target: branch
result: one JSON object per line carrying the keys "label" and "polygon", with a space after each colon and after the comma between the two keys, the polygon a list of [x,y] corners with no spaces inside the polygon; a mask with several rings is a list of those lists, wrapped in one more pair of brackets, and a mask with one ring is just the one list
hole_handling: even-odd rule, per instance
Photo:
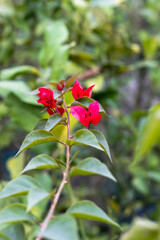
{"label": "branch", "polygon": [[79,76],[78,75],[78,80],[81,80],[79,81],[83,80],[93,77],[99,74],[100,72],[101,74],[102,69],[99,67],[96,67],[92,68],[88,70],[85,70],[87,71],[83,73],[85,74],[83,74]]}
{"label": "branch", "polygon": [[[44,221],[41,225],[41,230],[39,234],[36,239],[37,240],[41,240],[43,236],[43,234],[47,227],[50,221],[54,216],[54,212],[57,204],[59,200],[61,193],[65,185],[66,184],[68,183],[67,178],[69,169],[70,161],[70,146],[63,144],[66,145],[66,168],[64,172],[63,173],[63,178],[61,183],[55,195],[54,196],[53,200],[47,215]],[[65,102],[64,96],[62,96],[63,101],[68,118],[67,127],[67,131],[68,135],[67,139],[70,139],[70,117],[69,113],[67,109],[67,106]]]}

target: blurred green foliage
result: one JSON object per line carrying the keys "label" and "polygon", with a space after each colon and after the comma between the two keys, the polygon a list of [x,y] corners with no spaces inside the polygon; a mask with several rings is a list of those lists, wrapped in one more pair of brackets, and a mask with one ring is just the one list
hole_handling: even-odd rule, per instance
{"label": "blurred green foliage", "polygon": [[[6,174],[2,164],[5,160],[10,158],[7,164],[8,169],[12,178],[16,177],[29,160],[29,156],[38,153],[50,153],[56,158],[63,159],[63,147],[57,149],[56,145],[45,145],[40,148],[36,147],[31,152],[27,152],[14,160],[12,156],[19,147],[26,134],[33,129],[39,119],[48,116],[41,112],[42,108],[37,103],[35,98],[29,92],[41,86],[47,86],[49,82],[65,79],[81,70],[79,79],[88,85],[95,84],[96,86],[92,96],[99,101],[111,117],[107,120],[102,118],[100,129],[107,137],[110,147],[114,166],[108,165],[119,182],[115,183],[104,180],[100,177],[95,177],[90,180],[86,177],[76,177],[72,183],[77,197],[85,196],[92,199],[112,216],[116,218],[124,229],[128,229],[128,226],[135,216],[145,217],[158,222],[160,172],[159,167],[159,141],[160,111],[159,106],[160,80],[160,68],[159,64],[160,58],[160,7],[159,0],[124,1],[108,0],[53,0],[0,0],[0,69],[0,150],[0,179],[6,179]],[[96,240],[118,240],[120,235],[115,229],[108,229],[102,224],[97,224],[86,222],[86,231],[89,239]],[[51,189],[52,181],[57,187],[58,183],[54,181],[58,175],[54,169],[54,174],[46,172],[41,176],[35,169],[34,175],[37,180]],[[121,239],[131,240],[132,239],[141,240],[140,235],[145,231],[146,221],[142,228],[135,231],[137,222]],[[48,200],[31,209],[41,221],[43,209],[47,208]],[[62,200],[57,208],[60,212],[68,207],[69,197],[67,191],[63,194],[68,197],[66,201]],[[33,239],[34,234],[29,227],[25,226],[27,233],[27,240]],[[2,231],[2,239],[10,238],[10,233],[6,229]],[[82,151],[83,157],[88,157],[93,150],[87,149]],[[16,228],[23,236],[24,232],[22,224],[17,224]],[[157,231],[157,224],[149,224],[152,231]],[[149,237],[145,239],[149,240],[158,239],[157,235]],[[4,202],[0,200],[0,208],[4,208]],[[64,136],[64,127],[58,129]],[[27,200],[19,197],[22,204]],[[102,160],[105,156],[100,152]],[[79,161],[78,154],[75,161]],[[141,233],[137,237],[137,231]],[[20,165],[16,161],[21,161]],[[2,186],[6,183],[2,182]]]}

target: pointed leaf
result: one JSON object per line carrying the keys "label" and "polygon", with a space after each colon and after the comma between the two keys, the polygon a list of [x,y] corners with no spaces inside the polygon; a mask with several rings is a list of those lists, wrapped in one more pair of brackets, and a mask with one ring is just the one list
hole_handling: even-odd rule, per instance
{"label": "pointed leaf", "polygon": [[33,131],[27,135],[22,144],[19,150],[16,155],[17,155],[24,150],[33,146],[39,145],[44,143],[58,141],[53,134],[45,130],[35,130]]}
{"label": "pointed leaf", "polygon": [[21,174],[27,171],[37,169],[46,169],[55,168],[59,168],[59,167],[56,161],[51,157],[45,154],[41,154],[31,159],[27,165],[21,173]]}
{"label": "pointed leaf", "polygon": [[66,81],[66,87],[67,89],[72,86],[75,80],[79,74],[79,73],[76,74],[71,77],[71,78]]}
{"label": "pointed leaf", "polygon": [[107,142],[104,136],[100,131],[96,130],[92,130],[90,131],[94,134],[98,141],[100,145],[104,150],[105,153],[107,154],[111,161],[112,163],[112,160],[109,147]]}
{"label": "pointed leaf", "polygon": [[100,208],[95,204],[93,202],[86,200],[84,200],[77,203],[70,207],[67,211],[67,213],[72,215],[78,218],[82,218],[85,219],[98,221],[114,225],[118,227],[120,226],[114,221]]}
{"label": "pointed leaf", "polygon": [[24,240],[26,239],[25,234],[24,228],[23,224],[19,223],[13,223],[15,224],[11,223],[13,224],[8,224],[2,232],[9,238],[6,239],[13,240]]}
{"label": "pointed leaf", "polygon": [[73,217],[67,215],[64,215],[56,217],[52,220],[51,220],[48,226],[43,235],[46,239],[53,240],[77,240],[79,239],[78,234],[76,222]]}
{"label": "pointed leaf", "polygon": [[50,197],[51,195],[51,193],[47,192],[45,189],[41,188],[34,188],[30,190],[28,194],[28,198],[27,211],[30,211],[32,208],[34,206],[43,200],[44,200]]}
{"label": "pointed leaf", "polygon": [[[72,106],[81,106],[85,108],[88,108],[91,103],[95,101],[94,99],[86,97],[82,97],[78,99],[72,103]],[[107,117],[108,115],[105,111],[101,105],[100,103],[99,105],[99,113],[102,113],[106,115]]]}
{"label": "pointed leaf", "polygon": [[12,204],[8,206],[1,211],[0,212],[0,224],[4,224],[20,222],[24,221],[31,222],[33,221],[33,219],[32,215],[26,212],[25,207],[24,205],[16,203],[15,203],[13,204]]}
{"label": "pointed leaf", "polygon": [[137,138],[136,145],[135,154],[134,158],[133,165],[136,164],[135,165],[141,161],[152,148],[154,146],[159,143],[160,135],[160,105],[159,103],[154,105],[150,108],[148,116],[146,117],[142,123],[138,132],[139,133]]}
{"label": "pointed leaf", "polygon": [[2,233],[0,233],[0,240],[10,240],[7,236]]}
{"label": "pointed leaf", "polygon": [[0,75],[0,79],[5,80],[13,79],[15,77],[19,75],[28,74],[26,73],[34,74],[39,76],[41,75],[39,71],[35,67],[24,65],[25,66],[21,66],[9,68],[2,70]]}
{"label": "pointed leaf", "polygon": [[33,178],[29,176],[19,176],[8,183],[3,189],[0,193],[0,199],[8,198],[10,197],[17,196],[25,194],[31,189],[36,187],[40,187],[39,183]]}
{"label": "pointed leaf", "polygon": [[75,137],[72,139],[66,141],[67,144],[71,146],[74,145],[85,145],[93,147],[103,151],[103,150],[100,146],[96,138],[92,132],[88,130],[84,129],[80,130],[79,130],[75,133]]}
{"label": "pointed leaf", "polygon": [[48,131],[50,131],[62,121],[62,118],[60,114],[55,114],[51,116],[50,116],[45,126],[45,130]]}
{"label": "pointed leaf", "polygon": [[113,181],[117,181],[116,180],[105,164],[101,162],[97,159],[93,157],[89,157],[79,162],[75,168],[74,166],[71,170],[70,175],[72,177],[79,175],[101,175],[109,178],[113,180]]}

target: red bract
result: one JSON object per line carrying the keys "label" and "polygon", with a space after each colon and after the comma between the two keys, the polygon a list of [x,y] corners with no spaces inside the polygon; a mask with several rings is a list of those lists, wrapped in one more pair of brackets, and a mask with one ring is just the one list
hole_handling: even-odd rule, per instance
{"label": "red bract", "polygon": [[90,86],[88,89],[84,89],[84,86],[83,88],[77,80],[76,80],[74,85],[72,89],[72,94],[74,99],[78,99],[78,98],[86,96],[90,98],[92,94],[92,90],[91,92],[92,89],[95,85]]}
{"label": "red bract", "polygon": [[91,123],[92,124],[97,125],[99,122],[101,118],[101,115],[99,113],[99,105],[97,101],[94,102],[89,105],[88,111],[84,108],[80,106],[72,106],[71,109],[71,114],[84,125],[84,126],[89,127]]}
{"label": "red bract", "polygon": [[46,109],[46,110],[49,114],[50,116],[56,113],[60,114],[62,117],[65,112],[65,109],[62,107],[59,106],[57,107],[53,110],[49,108]]}
{"label": "red bract", "polygon": [[54,98],[53,91],[49,89],[43,88],[39,88],[38,91],[39,89],[39,93],[37,94],[40,98],[41,99],[37,100],[37,102],[42,104],[46,107],[49,108],[53,108],[51,109],[55,108],[56,104],[57,99],[56,101]]}
{"label": "red bract", "polygon": [[65,84],[60,85],[59,83],[57,86],[57,90],[62,91],[64,89],[65,85]]}
{"label": "red bract", "polygon": [[58,108],[57,106],[55,112],[60,114],[62,117],[65,112],[65,109],[62,107],[58,106]]}

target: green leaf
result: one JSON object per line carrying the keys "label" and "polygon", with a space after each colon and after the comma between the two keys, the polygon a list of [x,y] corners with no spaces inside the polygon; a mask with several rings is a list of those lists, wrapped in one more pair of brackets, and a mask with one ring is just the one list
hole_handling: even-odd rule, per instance
{"label": "green leaf", "polygon": [[67,144],[71,146],[74,145],[84,145],[93,147],[103,151],[103,150],[100,146],[96,138],[92,132],[88,130],[84,129],[80,130],[79,130],[75,133],[75,137],[72,139],[66,141]]}
{"label": "green leaf", "polygon": [[40,187],[39,183],[33,178],[29,176],[19,176],[8,183],[3,189],[0,193],[0,199],[8,198],[10,197],[17,196],[25,194],[30,190],[33,188],[38,187]]}
{"label": "green leaf", "polygon": [[19,150],[16,155],[17,156],[18,154],[26,149],[31,147],[34,146],[49,142],[53,142],[58,141],[53,134],[45,130],[35,130],[33,131],[27,135],[22,144]]}
{"label": "green leaf", "polygon": [[2,233],[0,233],[0,240],[10,240],[7,236]]}
{"label": "green leaf", "polygon": [[13,94],[8,95],[10,96],[5,97],[5,100],[6,102],[9,107],[9,113],[13,121],[17,124],[22,128],[26,130],[27,132],[32,130],[39,119],[41,115],[40,112],[41,111],[40,107],[29,104],[24,102]]}
{"label": "green leaf", "polygon": [[[68,36],[68,31],[63,21],[54,21],[54,22],[48,21],[44,29],[44,44],[41,50],[40,55],[40,62],[43,67],[46,67],[52,60],[52,59],[56,57],[57,51],[61,50],[61,48],[60,48],[65,41],[67,40]],[[62,53],[61,55],[63,55]],[[61,59],[61,56],[60,57]]]}
{"label": "green leaf", "polygon": [[80,73],[78,73],[74,75],[66,81],[66,87],[67,89],[71,87],[73,84],[75,80],[79,74]]}
{"label": "green leaf", "polygon": [[45,130],[45,126],[47,122],[47,119],[40,119],[35,126],[33,130]]}
{"label": "green leaf", "polygon": [[35,96],[34,96],[30,94],[29,95],[30,89],[26,83],[22,81],[0,81],[0,95],[4,98],[8,97],[8,95],[12,93],[13,94],[17,96],[17,98],[18,98],[23,102],[34,105],[39,106],[38,108],[40,109],[40,107],[36,100]]}
{"label": "green leaf", "polygon": [[23,240],[27,239],[25,237],[25,233],[23,225],[20,223],[14,223],[13,225],[13,223],[8,225],[7,226],[2,232],[9,238],[6,239],[15,240]]}
{"label": "green leaf", "polygon": [[118,5],[125,0],[117,1],[119,0],[106,0],[108,1],[104,0],[91,0],[91,3],[89,3],[93,6],[102,7],[102,8],[109,7],[114,7],[112,6]]}
{"label": "green leaf", "polygon": [[[72,106],[81,106],[85,108],[88,108],[91,103],[95,101],[94,99],[86,97],[82,97],[78,99],[72,103]],[[100,103],[99,106],[99,113],[101,113],[107,116],[109,115],[105,112],[105,111],[101,105]]]}
{"label": "green leaf", "polygon": [[48,226],[43,235],[43,237],[44,237],[51,240],[77,240],[79,239],[78,234],[76,222],[71,216],[65,215],[63,215],[61,216],[56,217],[52,220],[51,220]]}
{"label": "green leaf", "polygon": [[71,45],[62,45],[64,46],[60,45],[62,46],[57,46],[51,68],[51,79],[56,81],[58,78],[58,80],[63,76],[64,70],[68,57],[69,47],[70,49]]}
{"label": "green leaf", "polygon": [[156,224],[156,222],[141,218],[136,218],[133,223],[129,230],[123,234],[122,235],[120,238],[120,240],[154,240],[158,240],[159,232],[159,227],[157,222]]}
{"label": "green leaf", "polygon": [[50,116],[45,126],[45,130],[48,131],[50,131],[56,126],[63,120],[60,114],[53,114],[55,115]]}
{"label": "green leaf", "polygon": [[149,112],[148,116],[143,123],[140,129],[136,145],[136,148],[134,160],[133,164],[135,164],[142,160],[143,158],[156,143],[159,143],[160,137],[160,104],[155,104],[149,111]]}
{"label": "green leaf", "polygon": [[21,173],[21,174],[25,172],[30,170],[41,169],[59,168],[59,167],[56,161],[51,157],[45,154],[41,154],[31,159],[27,165]]}
{"label": "green leaf", "polygon": [[72,215],[78,218],[82,218],[85,219],[98,221],[103,222],[109,224],[115,225],[115,226],[119,227],[119,225],[114,221],[100,208],[95,204],[92,202],[87,200],[83,200],[78,202],[72,206],[67,210],[67,213]]}
{"label": "green leaf", "polygon": [[39,76],[41,75],[37,68],[31,66],[23,65],[25,66],[21,66],[10,68],[9,68],[2,70],[0,75],[0,79],[5,80],[13,79],[15,77],[19,75],[27,74],[30,73],[28,74],[33,74]]}
{"label": "green leaf", "polygon": [[9,171],[11,179],[13,179],[19,176],[21,171],[23,170],[24,163],[25,159],[24,158],[24,154],[22,154],[16,157],[12,157],[7,160],[7,168]]}
{"label": "green leaf", "polygon": [[74,166],[71,170],[70,175],[72,177],[79,175],[101,175],[109,178],[113,180],[113,181],[117,181],[116,180],[109,170],[105,164],[101,162],[97,159],[93,157],[89,157],[79,162],[75,168]]}
{"label": "green leaf", "polygon": [[28,194],[28,198],[27,211],[30,211],[32,208],[34,206],[43,200],[44,200],[50,197],[52,194],[48,192],[45,189],[41,188],[34,188],[30,190]]}
{"label": "green leaf", "polygon": [[105,153],[107,154],[111,161],[112,163],[112,160],[109,147],[107,142],[104,136],[100,131],[96,130],[92,130],[90,131],[94,134],[98,141],[100,145],[104,150]]}
{"label": "green leaf", "polygon": [[149,171],[148,173],[148,177],[151,179],[160,183],[160,171],[155,172],[157,171]]}
{"label": "green leaf", "polygon": [[25,206],[21,204],[15,203],[13,204],[12,204],[8,206],[2,210],[0,212],[0,224],[6,224],[20,222],[24,221],[31,222],[33,221],[33,218],[31,214],[27,213],[26,214]]}

